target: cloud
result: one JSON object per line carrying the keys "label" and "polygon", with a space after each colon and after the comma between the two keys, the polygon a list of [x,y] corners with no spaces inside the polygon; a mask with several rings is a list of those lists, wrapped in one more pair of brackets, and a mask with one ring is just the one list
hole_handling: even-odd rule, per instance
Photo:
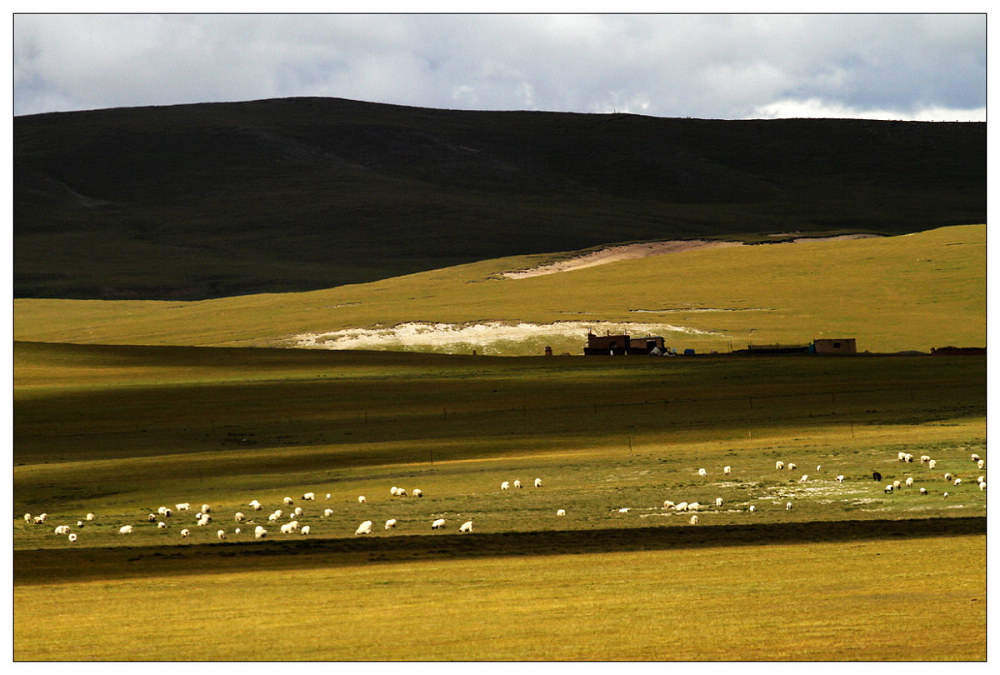
{"label": "cloud", "polygon": [[328,96],[440,108],[598,112],[625,111],[661,116],[744,118],[830,110],[843,117],[877,114],[903,120],[926,114],[985,114],[986,62],[985,15],[601,14],[325,14],[321,15],[201,14],[19,14],[14,17],[14,114],[92,108],[239,100],[291,96]]}

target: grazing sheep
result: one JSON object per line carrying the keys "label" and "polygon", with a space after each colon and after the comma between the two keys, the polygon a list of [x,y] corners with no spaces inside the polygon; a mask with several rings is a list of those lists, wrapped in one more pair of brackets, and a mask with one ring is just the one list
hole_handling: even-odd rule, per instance
{"label": "grazing sheep", "polygon": [[953,484],[956,486],[960,485],[962,483],[962,479],[960,478],[955,478]]}
{"label": "grazing sheep", "polygon": [[898,461],[902,462],[905,461],[905,455],[906,453],[900,450],[897,454]]}
{"label": "grazing sheep", "polygon": [[406,497],[408,494],[405,488],[398,488],[397,492],[397,496],[404,497]]}
{"label": "grazing sheep", "polygon": [[688,506],[688,504],[686,501],[678,503],[673,507],[675,510],[679,512],[687,510]]}
{"label": "grazing sheep", "polygon": [[948,492],[944,492],[943,494],[943,498],[947,498],[949,497],[949,493]]}
{"label": "grazing sheep", "polygon": [[816,470],[818,472],[820,472],[822,470],[822,466],[821,465],[817,465]]}
{"label": "grazing sheep", "polygon": [[360,524],[355,533],[355,535],[372,534],[372,521],[366,520]]}
{"label": "grazing sheep", "polygon": [[206,514],[210,513],[211,509],[210,505],[204,503],[201,507],[201,513]]}
{"label": "grazing sheep", "polygon": [[226,534],[225,530],[221,529],[217,531],[217,536],[220,541],[225,541],[226,539]]}
{"label": "grazing sheep", "polygon": [[43,513],[33,518],[33,522],[36,524],[42,524],[44,523],[47,516],[47,514]]}
{"label": "grazing sheep", "polygon": [[879,483],[882,479],[882,475],[877,471],[874,471],[872,475],[874,480]]}
{"label": "grazing sheep", "polygon": [[723,472],[726,476],[731,474],[731,466],[728,465],[723,467]]}
{"label": "grazing sheep", "polygon": [[291,521],[287,523],[280,526],[281,533],[285,534],[289,534],[295,531],[298,527],[298,521]]}
{"label": "grazing sheep", "polygon": [[926,488],[924,487],[919,488],[920,494],[924,495],[928,494],[928,492]]}
{"label": "grazing sheep", "polygon": [[508,490],[510,486],[508,481],[505,481],[501,483],[500,490],[504,491]]}
{"label": "grazing sheep", "polygon": [[926,463],[930,461],[930,456],[926,455],[921,455],[919,459],[921,463]]}
{"label": "grazing sheep", "polygon": [[58,535],[69,534],[70,530],[69,525],[61,525],[54,528],[54,533]]}
{"label": "grazing sheep", "polygon": [[394,519],[389,519],[385,522],[384,529],[388,530],[391,529],[395,528],[397,524],[397,519],[392,518]]}
{"label": "grazing sheep", "polygon": [[891,493],[895,487],[891,484],[887,484],[884,489],[885,494],[886,493]]}
{"label": "grazing sheep", "polygon": [[131,525],[124,525],[119,529],[119,533],[122,534],[129,534],[133,533],[133,526]]}
{"label": "grazing sheep", "polygon": [[687,507],[688,512],[689,511],[696,511],[700,509],[700,503],[698,502],[690,502]]}
{"label": "grazing sheep", "polygon": [[558,509],[556,513],[557,516],[565,516],[566,514],[566,510],[564,509]]}
{"label": "grazing sheep", "polygon": [[84,521],[82,521],[78,520],[76,524],[77,527],[80,528],[84,527],[85,525]]}
{"label": "grazing sheep", "polygon": [[698,475],[702,477],[706,477],[707,473],[706,469],[702,468],[698,468]]}
{"label": "grazing sheep", "polygon": [[190,503],[176,503],[175,507],[177,511],[186,511],[190,510]]}
{"label": "grazing sheep", "polygon": [[157,523],[158,530],[159,529],[165,529],[168,527],[167,526],[166,522],[161,521]]}
{"label": "grazing sheep", "polygon": [[809,477],[807,476],[809,475],[804,475],[800,478],[799,482],[802,483],[807,482]]}
{"label": "grazing sheep", "polygon": [[977,462],[981,461],[981,459],[980,455],[979,455],[975,453],[971,454],[971,461],[973,462]]}
{"label": "grazing sheep", "polygon": [[932,459],[928,461],[928,468],[932,469],[936,468],[936,460]]}
{"label": "grazing sheep", "polygon": [[978,483],[979,488],[982,492],[986,490],[986,481],[982,481]]}
{"label": "grazing sheep", "polygon": [[266,537],[267,533],[266,529],[261,526],[257,526],[254,533],[255,539],[262,539]]}
{"label": "grazing sheep", "polygon": [[756,506],[754,505],[750,505],[748,509],[751,513],[756,511]]}
{"label": "grazing sheep", "polygon": [[395,487],[397,486],[392,486],[390,489],[390,494],[395,497],[398,493],[399,488]]}
{"label": "grazing sheep", "polygon": [[77,534],[73,533],[69,533],[68,536],[68,540],[70,543],[74,543],[78,540]]}
{"label": "grazing sheep", "polygon": [[471,533],[473,530],[473,522],[471,521],[467,521],[460,526],[459,533]]}
{"label": "grazing sheep", "polygon": [[311,533],[311,529],[309,525],[304,525],[300,530],[300,534],[304,535],[308,535]]}
{"label": "grazing sheep", "polygon": [[721,507],[723,504],[723,500],[720,496],[715,499],[715,503],[716,507]]}
{"label": "grazing sheep", "polygon": [[534,487],[537,488],[541,488],[542,486],[542,481],[540,477],[534,480]]}
{"label": "grazing sheep", "polygon": [[29,523],[32,522],[32,517],[30,513],[25,513],[23,517],[25,521]]}
{"label": "grazing sheep", "polygon": [[785,465],[783,461],[777,461],[774,467],[778,470],[783,470]]}
{"label": "grazing sheep", "polygon": [[522,487],[520,480],[515,480],[512,486],[516,489],[521,489]]}
{"label": "grazing sheep", "polygon": [[946,472],[944,476],[944,480],[949,482],[953,480],[954,478],[953,474],[950,473],[950,472]]}
{"label": "grazing sheep", "polygon": [[790,471],[794,471],[797,467],[794,463],[790,463],[787,465],[787,469]]}
{"label": "grazing sheep", "polygon": [[237,527],[234,531],[234,534],[239,535],[241,532],[241,528]]}
{"label": "grazing sheep", "polygon": [[181,530],[180,534],[182,538],[187,538],[190,534],[190,530],[186,528]]}
{"label": "grazing sheep", "polygon": [[92,513],[88,513],[85,518],[85,520],[89,521],[93,521],[95,519],[95,515]]}
{"label": "grazing sheep", "polygon": [[977,483],[981,483],[985,481],[985,476],[983,475],[981,475],[977,477],[976,481]]}
{"label": "grazing sheep", "polygon": [[244,516],[246,515],[241,512],[236,512],[234,516],[234,520],[237,522],[241,522],[245,521],[246,517]]}
{"label": "grazing sheep", "polygon": [[332,515],[333,515],[333,510],[329,508],[326,508],[323,513],[324,517],[328,517]]}
{"label": "grazing sheep", "polygon": [[283,500],[283,504],[291,506],[294,502],[294,500],[290,497],[284,497]]}
{"label": "grazing sheep", "polygon": [[156,522],[157,518],[156,514],[152,513],[148,513],[147,520],[150,522]]}
{"label": "grazing sheep", "polygon": [[689,521],[691,523],[690,524],[694,525],[698,524],[699,520],[699,519],[698,515],[692,515]]}
{"label": "grazing sheep", "polygon": [[914,479],[911,477],[907,477],[907,478],[905,482],[906,487],[912,487],[914,483]]}
{"label": "grazing sheep", "polygon": [[254,499],[248,505],[256,511],[258,511],[262,510],[262,506],[259,502],[258,500]]}
{"label": "grazing sheep", "polygon": [[836,477],[836,481],[840,483],[843,483],[845,476],[841,474]]}
{"label": "grazing sheep", "polygon": [[910,463],[914,462],[913,461],[913,455],[910,453],[906,453],[904,457],[904,461]]}
{"label": "grazing sheep", "polygon": [[268,518],[269,521],[276,521],[281,516],[281,512],[280,510],[276,510],[276,511],[269,515]]}
{"label": "grazing sheep", "polygon": [[165,517],[170,517],[171,513],[170,509],[165,506],[160,506],[157,511],[159,515],[161,515]]}
{"label": "grazing sheep", "polygon": [[296,507],[293,512],[294,517],[301,517],[304,513],[303,509],[300,507]]}
{"label": "grazing sheep", "polygon": [[364,495],[362,495],[358,497],[358,503],[360,504],[364,504],[366,503],[366,499]]}
{"label": "grazing sheep", "polygon": [[621,514],[627,514],[631,509],[628,507],[623,507],[618,509],[618,513]]}
{"label": "grazing sheep", "polygon": [[303,494],[302,499],[303,500],[314,501],[315,499],[315,493],[313,492],[308,492]]}
{"label": "grazing sheep", "polygon": [[983,469],[985,465],[985,461],[981,459],[977,462],[977,465],[978,469],[982,470]]}
{"label": "grazing sheep", "polygon": [[897,480],[894,480],[892,485],[895,490],[901,489],[902,485],[901,481]]}
{"label": "grazing sheep", "polygon": [[414,489],[413,492],[413,496],[419,498],[423,496],[422,490],[418,489]]}
{"label": "grazing sheep", "polygon": [[786,510],[791,510],[793,507],[792,502],[788,501],[790,502],[786,502]]}
{"label": "grazing sheep", "polygon": [[663,504],[663,508],[665,509],[669,509],[674,507],[675,506],[675,502],[669,500],[665,500]]}
{"label": "grazing sheep", "polygon": [[432,522],[432,529],[444,529],[446,523],[445,519],[441,518],[436,520]]}

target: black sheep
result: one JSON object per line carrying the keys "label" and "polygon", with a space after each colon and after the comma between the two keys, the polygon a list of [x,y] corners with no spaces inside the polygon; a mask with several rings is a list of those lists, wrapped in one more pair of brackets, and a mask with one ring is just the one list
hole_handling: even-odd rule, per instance
{"label": "black sheep", "polygon": [[879,472],[875,471],[874,471],[872,475],[874,480],[879,482],[882,480],[882,476]]}

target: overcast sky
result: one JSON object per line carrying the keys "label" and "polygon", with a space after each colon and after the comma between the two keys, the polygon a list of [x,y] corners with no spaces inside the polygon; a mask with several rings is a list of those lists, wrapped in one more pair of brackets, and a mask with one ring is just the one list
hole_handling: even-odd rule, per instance
{"label": "overcast sky", "polygon": [[250,100],[294,96],[325,96],[437,108],[637,113],[665,117],[725,118],[818,117],[981,121],[986,119],[986,14],[809,14],[641,14],[291,14],[16,14],[13,18],[13,109],[14,115],[112,107]]}

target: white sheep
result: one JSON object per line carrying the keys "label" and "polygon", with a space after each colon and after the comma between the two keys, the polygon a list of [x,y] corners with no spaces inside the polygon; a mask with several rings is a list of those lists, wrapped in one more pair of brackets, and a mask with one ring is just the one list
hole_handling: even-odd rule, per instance
{"label": "white sheep", "polygon": [[663,508],[666,509],[670,509],[674,508],[675,504],[676,503],[670,500],[665,500],[663,503]]}
{"label": "white sheep", "polygon": [[971,454],[971,461],[973,462],[977,462],[981,461],[981,459],[980,455],[979,455],[975,453]]}
{"label": "white sheep", "polygon": [[71,544],[76,542],[78,538],[76,533],[69,533],[68,536],[68,540]]}
{"label": "white sheep", "polygon": [[176,503],[175,506],[176,510],[180,512],[181,511],[186,511],[190,510],[190,503]]}
{"label": "white sheep", "polygon": [[158,530],[159,529],[165,529],[168,527],[167,526],[166,522],[162,521],[161,521],[157,523]]}
{"label": "white sheep", "polygon": [[799,482],[801,483],[804,483],[808,481],[808,475],[804,475],[800,478]]}
{"label": "white sheep", "polygon": [[267,530],[261,526],[258,525],[255,529],[255,534],[254,532],[255,539],[261,539],[265,538],[267,534]]}
{"label": "white sheep", "polygon": [[326,493],[325,498],[327,500],[329,500],[331,497],[331,493]]}
{"label": "white sheep", "polygon": [[716,507],[721,507],[723,504],[723,498],[719,497],[715,498],[715,503]]}
{"label": "white sheep", "polygon": [[985,465],[985,461],[981,459],[977,462],[977,465],[978,469],[982,470],[983,469]]}
{"label": "white sheep", "polygon": [[283,498],[283,504],[291,506],[294,502],[294,500],[290,497],[287,496]]}
{"label": "white sheep", "polygon": [[780,460],[776,462],[775,467],[778,470],[783,470],[785,465],[784,462]]}
{"label": "white sheep", "polygon": [[788,470],[790,471],[794,471],[797,467],[794,463],[789,463],[787,466]]}
{"label": "white sheep", "polygon": [[926,488],[924,487],[919,488],[920,494],[924,495],[928,494],[928,492]]}
{"label": "white sheep", "polygon": [[259,502],[259,501],[255,499],[250,502],[249,503],[248,505],[256,511],[258,511],[262,510],[262,506]]}
{"label": "white sheep", "polygon": [[313,492],[308,492],[303,494],[302,498],[303,500],[314,501],[315,499],[315,493]]}
{"label": "white sheep", "polygon": [[707,473],[706,469],[702,468],[698,468],[698,475],[701,477],[706,477]]}
{"label": "white sheep", "polygon": [[539,477],[534,480],[534,487],[537,488],[541,488],[542,486],[542,479]]}
{"label": "white sheep", "polygon": [[445,519],[442,518],[434,520],[432,524],[432,529],[444,529],[446,523]]}
{"label": "white sheep", "polygon": [[272,522],[277,520],[280,516],[280,511],[276,511],[268,515],[268,520]]}
{"label": "white sheep", "polygon": [[289,534],[295,531],[298,527],[298,521],[291,521],[287,523],[280,526],[280,531],[284,534]]}
{"label": "white sheep", "polygon": [[898,461],[902,462],[905,461],[905,455],[906,453],[900,450],[897,454]]}
{"label": "white sheep", "polygon": [[77,527],[80,528],[84,527],[85,525],[84,521],[82,521],[78,520],[76,524]]}
{"label": "white sheep", "polygon": [[509,489],[510,485],[508,481],[505,481],[501,483],[500,490],[505,491]]}
{"label": "white sheep", "polygon": [[359,497],[358,495],[358,503],[360,504],[364,504],[366,503],[366,499],[364,495],[360,495]]}
{"label": "white sheep", "polygon": [[685,501],[681,501],[683,502],[678,503],[673,507],[675,511],[681,512],[687,510],[689,504]]}
{"label": "white sheep", "polygon": [[521,489],[522,487],[520,480],[515,480],[512,486],[516,489]]}
{"label": "white sheep", "polygon": [[170,517],[171,513],[170,509],[169,509],[165,506],[160,506],[157,510],[158,514],[163,516],[166,517]]}
{"label": "white sheep", "polygon": [[836,481],[840,483],[843,483],[845,476],[841,474],[836,477]]}
{"label": "white sheep", "polygon": [[395,497],[398,493],[399,488],[393,485],[390,489],[390,494]]}
{"label": "white sheep", "polygon": [[241,522],[245,521],[246,517],[244,513],[240,512],[236,512],[234,516],[234,520],[237,522]]}
{"label": "white sheep", "polygon": [[226,539],[226,534],[225,530],[221,529],[217,531],[217,536],[220,541],[225,541]]}
{"label": "white sheep", "polygon": [[384,529],[387,530],[395,528],[397,524],[397,519],[393,518],[386,520],[384,525]]}
{"label": "white sheep", "polygon": [[893,492],[894,486],[891,484],[885,485],[884,492],[887,493],[887,494]]}
{"label": "white sheep", "polygon": [[186,528],[181,530],[180,534],[182,538],[187,538],[190,534],[190,530]]}
{"label": "white sheep", "polygon": [[983,481],[978,483],[979,488],[982,492],[986,490],[986,485],[987,485],[985,481]]}
{"label": "white sheep", "polygon": [[631,510],[630,507],[623,507],[618,509],[618,513],[621,514],[626,514]]}
{"label": "white sheep", "polygon": [[985,481],[985,476],[983,475],[981,475],[977,477],[976,481],[977,483],[981,483]]}
{"label": "white sheep", "polygon": [[241,528],[238,527],[234,529],[234,534],[239,535],[241,532]]}
{"label": "white sheep", "polygon": [[204,503],[201,507],[201,513],[206,514],[210,513],[211,509],[210,505]]}
{"label": "white sheep", "polygon": [[930,456],[926,455],[921,455],[920,458],[920,462],[922,463],[926,463],[930,461],[931,460]]}
{"label": "white sheep", "polygon": [[69,534],[71,528],[67,525],[60,525],[55,528],[54,531],[55,534],[60,535]]}
{"label": "white sheep", "polygon": [[566,510],[564,509],[558,509],[556,513],[556,516],[565,516],[566,514]]}
{"label": "white sheep", "polygon": [[304,525],[300,530],[300,534],[305,535],[309,535],[311,532],[311,527],[308,525]]}
{"label": "white sheep", "polygon": [[698,502],[690,502],[687,507],[688,512],[689,511],[696,511],[700,509],[700,503]]}
{"label": "white sheep", "polygon": [[467,521],[460,526],[459,531],[461,533],[471,533],[473,530],[473,522],[471,521]]}
{"label": "white sheep", "polygon": [[692,515],[689,521],[691,523],[690,524],[694,525],[698,524],[699,520],[699,519],[698,515]]}
{"label": "white sheep", "polygon": [[300,507],[296,507],[293,512],[294,517],[299,517],[303,516],[304,512],[304,510]]}
{"label": "white sheep", "polygon": [[904,456],[904,461],[910,463],[914,462],[913,461],[913,455],[910,453],[906,453]]}
{"label": "white sheep", "polygon": [[133,526],[131,525],[124,525],[119,529],[119,533],[122,534],[129,534],[133,533]]}
{"label": "white sheep", "polygon": [[902,486],[902,484],[900,480],[894,480],[892,485],[894,489],[895,490],[899,490]]}
{"label": "white sheep", "polygon": [[414,489],[413,492],[413,496],[419,498],[423,496],[422,490],[418,489]]}
{"label": "white sheep", "polygon": [[906,487],[912,487],[914,483],[914,479],[911,477],[907,477],[907,478],[905,482]]}
{"label": "white sheep", "polygon": [[962,479],[960,478],[955,478],[953,484],[956,486],[960,485],[962,483]]}
{"label": "white sheep", "polygon": [[950,473],[950,472],[946,472],[944,476],[944,480],[949,482],[953,480],[954,478],[953,474]]}
{"label": "white sheep", "polygon": [[816,470],[818,472],[820,472],[822,470],[822,466],[821,465],[817,465]]}
{"label": "white sheep", "polygon": [[32,517],[30,513],[25,513],[23,517],[26,522],[31,523],[32,521]]}
{"label": "white sheep", "polygon": [[731,474],[731,466],[728,465],[723,467],[723,472],[726,476]]}
{"label": "white sheep", "polygon": [[156,522],[157,518],[156,514],[152,513],[148,513],[147,520],[150,522]]}
{"label": "white sheep", "polygon": [[43,524],[45,521],[47,517],[47,513],[43,513],[33,518],[33,522],[36,524]]}
{"label": "white sheep", "polygon": [[207,526],[212,520],[210,514],[205,513],[200,517],[196,523],[196,525],[201,526]]}
{"label": "white sheep", "polygon": [[326,508],[323,513],[324,517],[328,517],[333,515],[333,510],[329,508]]}
{"label": "white sheep", "polygon": [[949,497],[949,493],[947,491],[943,493],[943,498],[947,498]]}
{"label": "white sheep", "polygon": [[95,514],[89,512],[84,519],[88,521],[93,521],[95,518]]}
{"label": "white sheep", "polygon": [[790,502],[786,502],[786,510],[791,510],[793,507],[792,502],[788,501]]}
{"label": "white sheep", "polygon": [[399,488],[397,491],[397,496],[402,497],[406,497],[408,494],[405,488]]}
{"label": "white sheep", "polygon": [[360,524],[355,533],[355,535],[372,534],[372,521],[366,520]]}
{"label": "white sheep", "polygon": [[751,513],[756,511],[756,506],[754,505],[750,505],[748,509]]}
{"label": "white sheep", "polygon": [[931,458],[928,462],[928,469],[932,469],[936,468],[936,460],[932,459]]}

